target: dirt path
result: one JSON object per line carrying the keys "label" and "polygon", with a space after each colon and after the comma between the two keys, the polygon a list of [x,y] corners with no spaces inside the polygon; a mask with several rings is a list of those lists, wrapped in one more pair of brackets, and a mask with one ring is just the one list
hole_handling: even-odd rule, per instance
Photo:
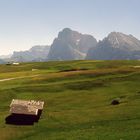
{"label": "dirt path", "polygon": [[13,78],[0,79],[0,82],[9,81],[19,79],[27,78],[31,78],[39,76],[40,75],[34,75],[32,76],[26,76]]}

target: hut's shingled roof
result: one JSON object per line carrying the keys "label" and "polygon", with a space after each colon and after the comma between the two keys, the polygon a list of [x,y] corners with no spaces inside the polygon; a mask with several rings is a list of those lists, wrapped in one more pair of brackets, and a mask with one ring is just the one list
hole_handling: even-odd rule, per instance
{"label": "hut's shingled roof", "polygon": [[43,110],[44,102],[42,101],[26,100],[23,100],[13,99],[10,105],[10,113],[19,114],[33,115],[37,115],[39,110]]}

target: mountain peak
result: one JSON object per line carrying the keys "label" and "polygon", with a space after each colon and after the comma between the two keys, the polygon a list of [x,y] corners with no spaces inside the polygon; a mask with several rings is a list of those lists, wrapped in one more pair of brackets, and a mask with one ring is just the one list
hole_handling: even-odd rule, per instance
{"label": "mountain peak", "polygon": [[58,37],[58,39],[65,40],[71,40],[69,39],[74,38],[72,37],[76,35],[77,36],[80,34],[78,32],[74,31],[69,28],[64,28],[63,30],[59,32]]}
{"label": "mountain peak", "polygon": [[140,50],[140,41],[133,36],[131,35],[127,35],[123,33],[117,32],[111,32],[104,40],[108,41],[114,48],[120,48],[121,45],[121,49],[126,49],[126,48],[130,50]]}
{"label": "mountain peak", "polygon": [[128,36],[120,32],[114,32],[116,31],[112,32],[108,35],[107,39],[108,38],[113,38],[116,37],[114,38],[118,37],[116,38],[121,37]]}
{"label": "mountain peak", "polygon": [[117,47],[119,45],[122,38],[123,34],[119,32],[111,32],[104,40],[109,42],[115,47]]}
{"label": "mountain peak", "polygon": [[115,35],[122,34],[124,33],[114,31],[109,34],[110,35]]}
{"label": "mountain peak", "polygon": [[131,35],[127,35],[119,32],[111,32],[106,38],[99,42],[96,48],[89,51],[87,55],[87,59],[99,59],[104,60],[121,59],[139,59],[140,57],[140,41],[136,38]]}
{"label": "mountain peak", "polygon": [[70,32],[73,31],[69,28],[65,28],[61,31],[64,32]]}
{"label": "mountain peak", "polygon": [[54,41],[52,45],[48,56],[49,60],[73,60],[84,59],[89,49],[96,46],[97,42],[95,38],[93,36],[89,35],[82,34],[76,31],[72,30],[69,28],[64,28],[63,30],[59,32],[58,36]]}

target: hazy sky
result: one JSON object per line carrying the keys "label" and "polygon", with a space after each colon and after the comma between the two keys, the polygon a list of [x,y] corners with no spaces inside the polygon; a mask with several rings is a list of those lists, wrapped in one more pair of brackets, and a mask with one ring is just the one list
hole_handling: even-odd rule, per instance
{"label": "hazy sky", "polygon": [[59,31],[66,27],[76,30],[83,33],[91,34],[98,39],[102,39],[103,37],[107,36],[108,32],[115,31],[123,32],[127,34],[132,34],[136,37],[140,39],[140,0],[0,0],[0,55],[12,53],[12,51],[17,50],[25,50],[35,45],[51,44],[53,40],[57,35]]}

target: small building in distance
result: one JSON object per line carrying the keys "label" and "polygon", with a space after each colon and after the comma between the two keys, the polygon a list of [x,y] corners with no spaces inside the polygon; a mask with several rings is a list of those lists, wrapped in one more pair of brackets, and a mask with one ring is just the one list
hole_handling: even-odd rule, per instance
{"label": "small building in distance", "polygon": [[19,63],[17,62],[15,62],[11,64],[15,65],[19,65]]}
{"label": "small building in distance", "polygon": [[12,114],[27,115],[38,116],[39,114],[43,109],[44,105],[44,101],[27,100],[25,100],[13,99],[10,105],[10,113]]}
{"label": "small building in distance", "polygon": [[20,63],[16,62],[7,62],[6,65],[20,65]]}

